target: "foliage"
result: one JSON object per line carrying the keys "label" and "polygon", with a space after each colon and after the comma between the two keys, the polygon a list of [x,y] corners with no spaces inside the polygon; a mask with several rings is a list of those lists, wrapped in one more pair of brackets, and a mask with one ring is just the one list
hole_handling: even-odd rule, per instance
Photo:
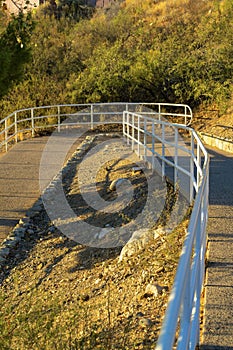
{"label": "foliage", "polygon": [[[0,102],[1,108],[4,114],[9,112],[9,101],[11,101],[11,112],[17,106],[60,103],[82,102],[131,101],[173,102],[190,104],[193,108],[214,103],[220,110],[224,110],[232,93],[233,57],[232,39],[233,33],[233,6],[231,0],[202,1],[180,0],[168,2],[164,1],[140,0],[114,1],[113,5],[106,10],[99,10],[90,16],[80,12],[75,21],[75,13],[70,12],[72,19],[66,13],[65,6],[77,6],[84,8],[81,1],[70,2],[63,0],[57,6],[63,6],[63,15],[58,18],[56,14],[46,12],[43,7],[36,12],[35,20],[37,24],[31,39],[32,45],[32,62],[27,64],[25,81],[17,87],[13,86],[7,97]],[[4,70],[5,77],[9,77],[7,66]]]}
{"label": "foliage", "polygon": [[30,45],[29,47],[31,32],[34,25],[30,14],[26,15],[20,12],[17,16],[12,16],[11,20],[8,24],[6,28],[2,33],[0,37],[0,65],[1,69],[0,74],[0,97],[4,96],[13,84],[17,82],[21,79],[23,75],[24,65],[29,61],[30,57]]}
{"label": "foliage", "polygon": [[[77,98],[83,102],[108,102],[129,100],[130,96],[127,94],[130,83],[128,74],[131,58],[127,56],[127,52],[124,56],[124,51],[121,50],[121,44],[117,42],[114,46],[103,45],[94,50],[93,55],[86,63],[87,68],[81,73],[73,86],[71,87],[72,91],[72,98],[75,102]],[[99,62],[98,66],[92,61]]]}
{"label": "foliage", "polygon": [[33,28],[33,23],[30,13],[26,17],[22,12],[17,16],[13,16],[11,20],[8,24],[6,30],[1,34],[0,41],[0,65],[1,69],[0,74],[0,97],[7,93],[7,92],[13,84],[21,79],[23,75],[23,71],[25,63],[29,61],[30,57],[30,48],[29,44],[30,40],[31,32]]}
{"label": "foliage", "polygon": [[31,60],[27,65],[25,70],[24,81],[12,88],[6,99],[2,99],[1,104],[2,115],[6,115],[16,109],[19,108],[51,104],[59,95],[59,102],[65,102],[65,94],[62,93],[65,89],[66,79],[70,71],[81,69],[80,62],[78,57],[70,56],[72,43],[68,38],[69,26],[62,18],[59,22],[54,18],[46,18],[42,21],[39,21],[40,17],[35,18],[37,24],[31,36]]}
{"label": "foliage", "polygon": [[[109,25],[109,37],[104,39],[92,53],[92,57],[87,58],[85,70],[74,81],[74,75],[68,87],[72,91],[71,96],[76,100],[100,101],[125,100],[133,100],[179,102],[185,102],[194,107],[198,106],[204,102],[209,103],[216,102],[223,105],[230,95],[232,77],[232,59],[231,46],[232,26],[230,21],[231,15],[229,9],[230,3],[226,6],[227,1],[220,2],[224,10],[219,16],[219,6],[208,7],[198,6],[189,1],[174,2],[169,4],[159,1],[159,8],[150,1],[139,2],[127,1],[125,6],[118,12]],[[102,28],[107,21],[108,15],[101,18]],[[224,44],[220,45],[224,37]],[[173,15],[179,13],[179,17]],[[163,17],[157,14],[162,13]],[[218,22],[215,17],[219,17]],[[165,19],[162,23],[161,18]]]}

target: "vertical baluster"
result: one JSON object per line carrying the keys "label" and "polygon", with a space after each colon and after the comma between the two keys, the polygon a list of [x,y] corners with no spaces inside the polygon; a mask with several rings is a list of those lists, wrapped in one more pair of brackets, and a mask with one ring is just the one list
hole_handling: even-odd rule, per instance
{"label": "vertical baluster", "polygon": [[34,136],[35,131],[34,126],[34,110],[32,107],[31,112],[31,134],[33,138]]}
{"label": "vertical baluster", "polygon": [[15,112],[14,115],[14,119],[15,133],[15,141],[17,144],[18,140],[18,135],[17,120],[17,112]]}
{"label": "vertical baluster", "polygon": [[92,103],[91,105],[91,128],[93,131],[94,127],[94,107]]}
{"label": "vertical baluster", "polygon": [[8,139],[7,141],[8,137],[8,131],[7,120],[9,119],[5,119],[5,150],[7,153],[8,149]]}
{"label": "vertical baluster", "polygon": [[58,126],[58,132],[60,132],[61,119],[60,118],[60,105],[57,106],[58,108],[57,122]]}

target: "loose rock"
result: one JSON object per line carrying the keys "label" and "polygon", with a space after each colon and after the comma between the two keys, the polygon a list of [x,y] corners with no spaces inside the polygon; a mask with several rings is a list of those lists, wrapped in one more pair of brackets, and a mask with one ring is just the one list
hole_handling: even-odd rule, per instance
{"label": "loose rock", "polygon": [[157,284],[153,283],[149,283],[146,287],[145,293],[144,296],[145,297],[153,296],[156,297],[160,294],[162,294],[163,290],[167,290],[167,287],[165,286],[161,286]]}
{"label": "loose rock", "polygon": [[140,324],[143,326],[147,327],[151,327],[153,324],[152,320],[151,320],[148,318],[141,318],[140,320]]}
{"label": "loose rock", "polygon": [[113,180],[109,188],[111,192],[112,191],[115,191],[117,187],[118,186],[122,185],[124,182],[128,181],[127,179],[123,178],[118,178],[120,179]]}
{"label": "loose rock", "polygon": [[8,256],[10,252],[10,249],[6,247],[4,249],[3,247],[0,251],[0,256],[4,258]]}
{"label": "loose rock", "polygon": [[125,246],[123,248],[119,257],[119,262],[120,262],[126,258],[129,258],[143,248],[147,242],[151,239],[151,233],[149,228],[144,228],[146,229],[140,229],[134,232],[132,236]]}

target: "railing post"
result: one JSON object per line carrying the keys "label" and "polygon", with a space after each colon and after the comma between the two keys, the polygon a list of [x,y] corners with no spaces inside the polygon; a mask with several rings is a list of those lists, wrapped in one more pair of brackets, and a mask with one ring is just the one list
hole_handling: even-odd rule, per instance
{"label": "railing post", "polygon": [[158,104],[159,110],[158,114],[159,112],[159,121],[161,121],[161,107],[160,103]]}
{"label": "railing post", "polygon": [[187,125],[187,108],[185,104],[185,125]]}
{"label": "railing post", "polygon": [[162,178],[166,177],[165,176],[165,160],[164,162],[165,154],[165,128],[164,130],[165,126],[166,125],[162,124]]}
{"label": "railing post", "polygon": [[146,162],[147,160],[147,127],[146,118],[144,118],[144,158]]}
{"label": "railing post", "polygon": [[123,112],[123,135],[125,138],[125,116],[126,112],[124,110]]}
{"label": "railing post", "polygon": [[190,203],[191,203],[194,197],[194,188],[193,184],[194,174],[194,159],[195,155],[194,150],[194,137],[192,132],[191,135],[191,149],[190,166],[190,195],[190,199],[189,197]]}
{"label": "railing post", "polygon": [[91,128],[93,131],[94,127],[94,107],[92,103],[91,105]]}
{"label": "railing post", "polygon": [[32,107],[31,112],[31,130],[32,136],[33,138],[35,133],[34,126],[34,110]]}
{"label": "railing post", "polygon": [[200,177],[201,162],[200,149],[200,147],[198,143],[197,146],[197,163],[199,167],[199,169],[197,166],[197,186],[199,187],[201,175]]}
{"label": "railing post", "polygon": [[15,132],[15,141],[17,144],[18,140],[18,135],[17,120],[17,112],[14,113],[14,118]]}
{"label": "railing post", "polygon": [[8,137],[8,131],[7,120],[9,119],[5,119],[5,150],[7,153],[8,149],[8,139],[7,141]]}
{"label": "railing post", "polygon": [[58,132],[60,132],[61,121],[60,114],[60,105],[57,106],[58,108],[57,122],[58,126]]}
{"label": "railing post", "polygon": [[179,129],[175,128],[175,157],[174,161],[175,165],[174,172],[174,183],[175,189],[177,188],[177,184],[178,172],[177,168],[178,164],[178,130]]}
{"label": "railing post", "polygon": [[154,131],[154,127],[155,123],[153,119],[152,124],[152,171],[156,170],[155,169],[155,160],[154,156],[155,152],[155,142]]}
{"label": "railing post", "polygon": [[129,114],[127,111],[127,137],[128,135],[127,140],[127,144],[128,146],[130,142],[129,133]]}
{"label": "railing post", "polygon": [[137,134],[138,138],[138,141],[137,139],[138,142],[137,141],[138,144],[138,155],[140,158],[140,117],[138,114],[138,136]]}
{"label": "railing post", "polygon": [[135,136],[135,116],[132,112],[132,127],[131,125],[132,133],[132,150],[134,150]]}

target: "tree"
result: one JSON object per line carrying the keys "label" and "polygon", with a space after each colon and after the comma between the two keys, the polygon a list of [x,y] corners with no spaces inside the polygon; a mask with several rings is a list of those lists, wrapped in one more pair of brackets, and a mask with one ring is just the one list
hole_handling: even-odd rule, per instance
{"label": "tree", "polygon": [[19,82],[23,78],[24,68],[25,64],[30,61],[30,39],[34,24],[31,17],[29,12],[26,16],[21,12],[16,16],[12,16],[12,17],[6,28],[0,35],[0,98],[6,94],[13,84]]}
{"label": "tree", "polygon": [[110,46],[104,43],[94,50],[93,55],[90,59],[85,62],[86,68],[81,72],[76,80],[71,76],[69,83],[72,91],[71,95],[74,102],[78,100],[84,102],[99,102],[122,101],[130,100],[129,89],[130,84],[128,74],[130,64],[132,57],[128,57],[126,52],[121,48],[121,43],[117,42],[113,46]]}

